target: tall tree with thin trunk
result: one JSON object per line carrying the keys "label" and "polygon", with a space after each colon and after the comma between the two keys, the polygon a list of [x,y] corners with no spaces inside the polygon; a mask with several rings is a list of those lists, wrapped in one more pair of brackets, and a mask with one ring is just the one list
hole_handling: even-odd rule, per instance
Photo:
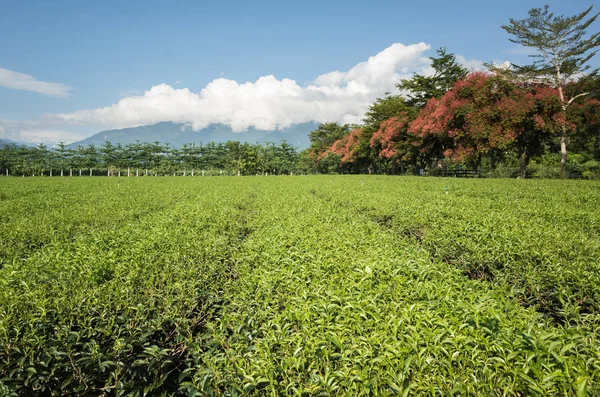
{"label": "tall tree with thin trunk", "polygon": [[[510,23],[501,27],[512,36],[510,41],[535,50],[531,57],[535,59],[532,64],[523,66],[513,65],[515,75],[528,82],[542,84],[556,89],[559,97],[562,110],[562,123],[560,133],[561,171],[564,177],[566,171],[567,151],[566,147],[569,124],[567,118],[567,110],[574,101],[581,97],[589,94],[589,92],[581,92],[568,96],[565,89],[567,84],[576,77],[591,70],[588,62],[596,53],[600,44],[600,31],[586,36],[586,30],[596,19],[600,13],[589,16],[593,6],[582,12],[571,17],[561,16],[555,16],[546,5],[544,8],[533,8],[528,13],[529,17],[521,20],[510,19]],[[589,73],[594,75],[599,70],[595,69]]]}

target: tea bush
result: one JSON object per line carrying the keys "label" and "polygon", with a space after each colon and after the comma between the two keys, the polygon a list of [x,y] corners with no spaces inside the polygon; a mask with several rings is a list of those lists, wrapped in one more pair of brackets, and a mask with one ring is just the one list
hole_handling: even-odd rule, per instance
{"label": "tea bush", "polygon": [[[600,184],[592,181],[470,180],[439,178],[359,176],[282,177],[120,178],[76,178],[60,180],[5,178],[0,185],[3,247],[0,274],[0,393],[11,395],[230,395],[600,395],[600,237]],[[21,243],[24,235],[37,244]]]}

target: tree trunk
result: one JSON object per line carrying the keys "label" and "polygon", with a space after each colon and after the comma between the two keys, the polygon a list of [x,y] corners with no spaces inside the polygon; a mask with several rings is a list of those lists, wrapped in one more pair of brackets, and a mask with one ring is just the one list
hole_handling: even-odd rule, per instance
{"label": "tree trunk", "polygon": [[520,158],[520,169],[519,174],[521,178],[526,178],[526,170],[529,160],[526,151],[524,150],[521,155]]}
{"label": "tree trunk", "polygon": [[561,162],[561,177],[563,178],[567,178],[567,172],[566,167],[567,161],[566,138],[566,128],[565,121],[563,121],[560,140]]}
{"label": "tree trunk", "polygon": [[[566,179],[566,169],[567,153],[566,149],[567,121],[567,109],[570,103],[574,98],[571,99],[571,101],[567,102],[564,95],[563,91],[563,87],[559,85],[558,87],[559,97],[562,109],[561,135],[560,138],[561,164],[561,177]],[[561,74],[559,69],[557,72],[557,81],[561,81]]]}

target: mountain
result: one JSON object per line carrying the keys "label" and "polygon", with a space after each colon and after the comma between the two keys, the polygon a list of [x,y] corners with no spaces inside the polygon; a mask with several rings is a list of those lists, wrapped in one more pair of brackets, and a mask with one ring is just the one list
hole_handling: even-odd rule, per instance
{"label": "mountain", "polygon": [[28,144],[20,142],[13,141],[5,138],[0,138],[0,148],[1,148],[7,145],[13,145],[24,146],[28,146]]}
{"label": "mountain", "polygon": [[239,133],[233,132],[229,126],[218,124],[213,124],[196,132],[187,126],[170,122],[163,122],[152,125],[103,131],[83,140],[68,145],[69,149],[89,145],[102,146],[107,141],[116,144],[129,144],[137,141],[146,143],[157,141],[170,144],[175,147],[180,147],[187,143],[204,144],[211,142],[241,141],[251,143],[264,143],[268,142],[279,143],[284,140],[302,150],[309,146],[308,133],[317,128],[318,124],[314,122],[299,124],[280,130],[259,130],[251,128],[247,131]]}

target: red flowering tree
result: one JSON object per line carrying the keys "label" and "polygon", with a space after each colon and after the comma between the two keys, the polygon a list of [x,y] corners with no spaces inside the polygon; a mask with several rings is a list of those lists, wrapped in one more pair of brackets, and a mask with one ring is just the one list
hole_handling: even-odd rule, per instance
{"label": "red flowering tree", "polygon": [[397,116],[392,117],[383,121],[379,125],[379,129],[373,133],[369,142],[370,147],[373,149],[386,171],[389,171],[390,165],[394,170],[402,160],[407,160],[408,149],[406,151],[406,145],[401,144],[407,141],[407,131],[411,120],[408,112],[402,112]]}
{"label": "red flowering tree", "polygon": [[357,161],[360,155],[361,144],[361,139],[363,136],[363,129],[359,128],[350,132],[350,134],[346,135],[334,142],[332,146],[323,153],[321,158],[325,158],[335,156],[339,159],[340,172],[348,168]]}
{"label": "red flowering tree", "polygon": [[577,132],[571,136],[570,149],[575,151],[573,152],[583,154],[590,159],[600,161],[600,100],[591,98],[577,103],[570,108],[569,120],[572,120],[577,127]]}
{"label": "red flowering tree", "polygon": [[317,128],[309,133],[310,147],[304,153],[310,171],[324,173],[332,172],[331,166],[335,163],[335,169],[340,160],[330,156],[330,149],[333,143],[350,133],[350,126],[346,125],[341,125],[337,123],[322,123]]}
{"label": "red flowering tree", "polygon": [[432,157],[432,152],[430,148],[434,139],[421,139],[408,132],[408,130],[414,118],[410,112],[402,112],[397,115],[381,122],[379,125],[379,129],[374,132],[369,142],[372,151],[380,163],[387,172],[395,173],[399,166],[411,165],[417,168],[424,168]]}
{"label": "red flowering tree", "polygon": [[523,176],[531,156],[541,153],[544,144],[559,127],[564,125],[556,95],[550,88],[538,87],[527,87],[513,83],[500,77],[481,72],[477,72],[456,83],[453,88],[438,100],[431,99],[426,106],[409,128],[409,132],[423,139],[429,136],[437,137],[443,144],[444,155],[456,162],[467,163],[474,167],[479,166],[483,156],[504,151],[510,148],[515,148],[521,158],[521,172]]}

